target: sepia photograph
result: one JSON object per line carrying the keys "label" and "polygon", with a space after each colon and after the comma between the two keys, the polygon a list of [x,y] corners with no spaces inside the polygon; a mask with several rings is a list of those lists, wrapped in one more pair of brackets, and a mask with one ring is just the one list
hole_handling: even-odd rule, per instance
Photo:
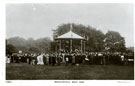
{"label": "sepia photograph", "polygon": [[134,80],[134,4],[128,3],[7,3],[5,8],[6,12],[6,24],[5,53],[5,65],[5,72],[6,80]]}

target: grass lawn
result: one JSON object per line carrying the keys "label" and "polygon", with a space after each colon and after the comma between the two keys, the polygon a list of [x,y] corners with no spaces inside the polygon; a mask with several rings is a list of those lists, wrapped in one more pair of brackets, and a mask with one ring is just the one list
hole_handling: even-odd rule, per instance
{"label": "grass lawn", "polygon": [[127,66],[109,65],[81,65],[77,67],[75,66],[70,66],[72,65],[65,66],[64,64],[60,66],[49,66],[43,65],[45,66],[37,65],[31,65],[24,63],[12,63],[10,64],[6,64],[6,79],[9,80],[95,80],[93,79],[100,80],[133,80],[134,78],[134,67],[132,66]]}

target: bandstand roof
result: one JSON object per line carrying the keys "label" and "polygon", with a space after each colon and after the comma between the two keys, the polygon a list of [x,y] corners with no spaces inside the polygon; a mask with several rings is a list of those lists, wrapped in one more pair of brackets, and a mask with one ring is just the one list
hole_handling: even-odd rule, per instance
{"label": "bandstand roof", "polygon": [[57,37],[56,39],[84,39],[82,40],[86,39],[82,37],[75,33],[70,30],[70,31],[62,35]]}

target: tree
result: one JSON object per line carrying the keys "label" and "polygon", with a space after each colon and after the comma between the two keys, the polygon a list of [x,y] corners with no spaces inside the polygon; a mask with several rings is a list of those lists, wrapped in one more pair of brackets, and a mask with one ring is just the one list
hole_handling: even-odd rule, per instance
{"label": "tree", "polygon": [[11,44],[7,44],[9,45],[6,45],[6,54],[18,53],[17,52],[17,51],[16,47]]}
{"label": "tree", "polygon": [[51,42],[50,38],[46,37],[47,38],[41,38],[36,40],[36,47],[41,51],[39,52],[46,53],[44,52],[48,53],[50,50],[51,46]]}
{"label": "tree", "polygon": [[29,52],[32,53],[40,53],[39,49],[34,47],[30,47],[32,48],[29,48]]}
{"label": "tree", "polygon": [[116,51],[119,52],[124,52],[126,48],[125,47],[125,42],[124,37],[121,36],[120,33],[113,31],[108,31],[105,35],[105,40],[104,38],[105,46],[106,47],[107,47],[109,51],[116,52]]}

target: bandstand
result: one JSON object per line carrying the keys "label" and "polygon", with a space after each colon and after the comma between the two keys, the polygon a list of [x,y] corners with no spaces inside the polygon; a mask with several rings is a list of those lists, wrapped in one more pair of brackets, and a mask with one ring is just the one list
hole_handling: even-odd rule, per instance
{"label": "bandstand", "polygon": [[[73,32],[72,31],[72,26],[70,26],[70,28],[69,32],[66,33],[57,37],[53,40],[55,40],[55,46],[56,44],[55,51],[57,52],[61,52],[63,50],[69,52],[74,52],[75,50],[75,49],[80,51],[81,53],[85,53],[85,47],[86,39],[83,37],[82,37],[79,35]],[[79,46],[74,49],[73,46],[74,48],[74,43],[73,45],[74,42],[72,41],[76,41],[79,42]],[[64,42],[68,44],[66,45],[64,45]]]}

